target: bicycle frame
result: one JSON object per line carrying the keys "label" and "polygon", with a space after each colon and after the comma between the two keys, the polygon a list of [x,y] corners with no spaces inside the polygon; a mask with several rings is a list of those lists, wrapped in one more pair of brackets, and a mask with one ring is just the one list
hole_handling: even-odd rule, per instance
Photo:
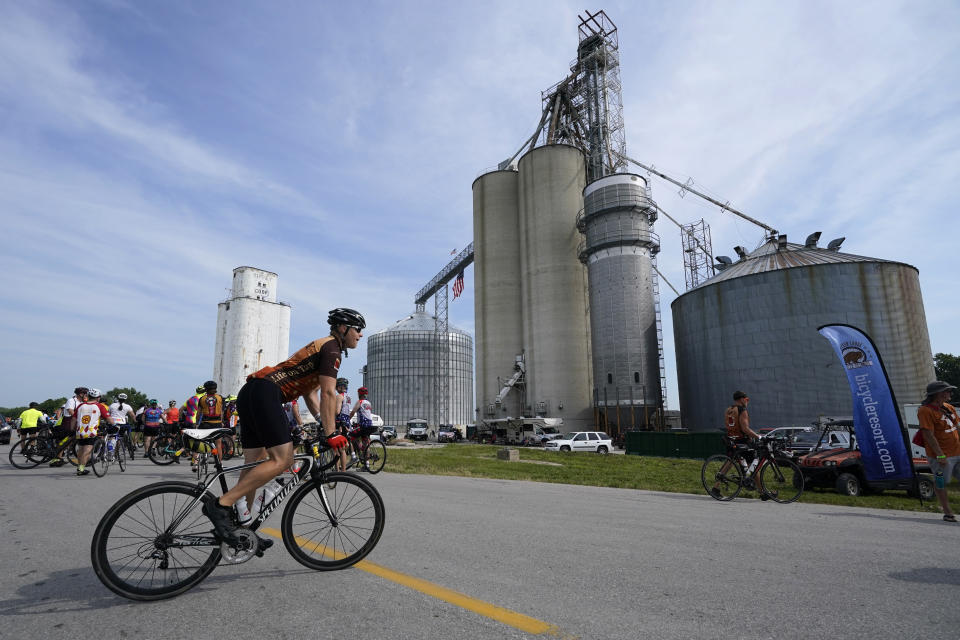
{"label": "bicycle frame", "polygon": [[[339,457],[335,457],[326,465],[318,465],[319,451],[314,444],[314,452],[310,454],[296,454],[293,459],[305,462],[308,466],[305,474],[302,470],[291,474],[291,478],[270,502],[264,505],[260,514],[243,527],[255,532],[267,519],[303,481],[303,476],[309,473],[312,478],[317,479],[318,496],[326,514],[334,526],[338,525],[338,520],[333,512],[323,489],[323,482],[327,469],[335,465]],[[265,461],[260,461],[224,468],[219,456],[213,456],[216,471],[210,473],[197,485],[201,490],[201,497],[218,479],[223,493],[229,491],[226,479],[227,474],[254,468]],[[174,532],[200,501],[199,495],[183,509],[173,520],[164,532],[168,533]],[[211,547],[221,543],[213,539],[208,539]],[[183,546],[203,546],[197,542]]]}

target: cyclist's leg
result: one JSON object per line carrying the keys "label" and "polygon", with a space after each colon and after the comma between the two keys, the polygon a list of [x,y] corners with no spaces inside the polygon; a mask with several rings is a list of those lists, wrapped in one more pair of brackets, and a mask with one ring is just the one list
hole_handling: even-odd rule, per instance
{"label": "cyclist's leg", "polygon": [[266,459],[259,465],[246,471],[238,480],[237,484],[218,499],[204,507],[204,511],[211,520],[221,537],[229,533],[233,526],[233,506],[241,497],[246,496],[249,505],[253,504],[252,500],[257,489],[285,471],[294,461],[294,449],[285,413],[283,409],[280,388],[275,384],[266,380],[254,379],[244,385],[238,394],[238,410],[244,417],[244,455],[246,460],[253,461],[264,455]]}

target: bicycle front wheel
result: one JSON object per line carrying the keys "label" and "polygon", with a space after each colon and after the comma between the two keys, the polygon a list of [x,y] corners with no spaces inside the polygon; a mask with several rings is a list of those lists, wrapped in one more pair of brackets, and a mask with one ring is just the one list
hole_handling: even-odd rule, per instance
{"label": "bicycle front wheel", "polygon": [[[162,482],[145,486],[127,495],[110,508],[97,525],[91,545],[91,558],[96,575],[106,587],[118,595],[131,599],[145,601],[164,599],[184,592],[196,585],[212,572],[221,558],[220,545],[211,533],[211,522],[202,514],[200,503],[195,501],[202,493],[195,484],[180,482]],[[175,528],[172,523],[180,520]]]}
{"label": "bicycle front wheel", "polygon": [[784,504],[796,501],[802,495],[804,484],[802,471],[796,463],[786,458],[779,458],[775,460],[767,460],[761,468],[759,474],[760,489],[776,502]]}
{"label": "bicycle front wheel", "polygon": [[[281,526],[282,538],[289,553],[300,563],[314,570],[339,570],[353,565],[372,551],[382,534],[385,518],[385,509],[381,496],[370,482],[354,474],[344,473],[329,473],[321,483],[313,479],[309,480],[291,496],[289,505],[284,511]],[[325,497],[333,518],[329,517],[321,500],[321,494]]]}
{"label": "bicycle front wheel", "polygon": [[19,469],[30,469],[36,467],[47,459],[44,455],[39,452],[37,438],[34,436],[28,438],[19,440],[9,451],[8,456],[10,463],[15,467]]}
{"label": "bicycle front wheel", "polygon": [[364,449],[363,456],[363,463],[366,470],[371,474],[375,474],[382,470],[385,464],[387,453],[386,447],[383,442],[376,440],[371,440]]}
{"label": "bicycle front wheel", "polygon": [[176,449],[175,437],[171,436],[158,436],[151,444],[151,446],[147,454],[150,460],[156,464],[163,466],[171,464],[177,459],[175,455]]}
{"label": "bicycle front wheel", "polygon": [[729,501],[738,496],[742,488],[742,474],[738,462],[726,455],[718,454],[710,457],[703,464],[701,472],[701,479],[703,487],[710,496],[719,501]]}
{"label": "bicycle front wheel", "polygon": [[106,450],[106,444],[102,437],[98,437],[94,441],[90,456],[88,463],[97,477],[102,477],[106,475],[109,469],[111,462],[107,459]]}

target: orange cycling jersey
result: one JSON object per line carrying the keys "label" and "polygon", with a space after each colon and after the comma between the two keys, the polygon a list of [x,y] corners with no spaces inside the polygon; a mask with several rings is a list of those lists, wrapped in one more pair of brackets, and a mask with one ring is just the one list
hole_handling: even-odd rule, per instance
{"label": "orange cycling jersey", "polygon": [[341,350],[339,343],[332,335],[314,341],[294,353],[289,359],[272,367],[266,367],[250,375],[247,379],[259,378],[269,380],[280,386],[283,402],[290,402],[319,388],[321,376],[336,378],[340,366]]}
{"label": "orange cycling jersey", "polygon": [[198,415],[197,423],[205,422],[210,423],[221,423],[224,403],[222,397],[218,393],[201,395],[197,404]]}

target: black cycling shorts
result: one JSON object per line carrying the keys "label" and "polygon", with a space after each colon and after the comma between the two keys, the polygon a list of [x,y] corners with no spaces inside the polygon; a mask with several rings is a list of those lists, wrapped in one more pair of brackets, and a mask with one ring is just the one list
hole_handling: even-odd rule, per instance
{"label": "black cycling shorts", "polygon": [[289,424],[283,406],[283,400],[280,387],[273,382],[265,379],[254,378],[244,384],[237,395],[237,410],[242,419],[241,441],[244,448],[269,448],[292,442]]}

